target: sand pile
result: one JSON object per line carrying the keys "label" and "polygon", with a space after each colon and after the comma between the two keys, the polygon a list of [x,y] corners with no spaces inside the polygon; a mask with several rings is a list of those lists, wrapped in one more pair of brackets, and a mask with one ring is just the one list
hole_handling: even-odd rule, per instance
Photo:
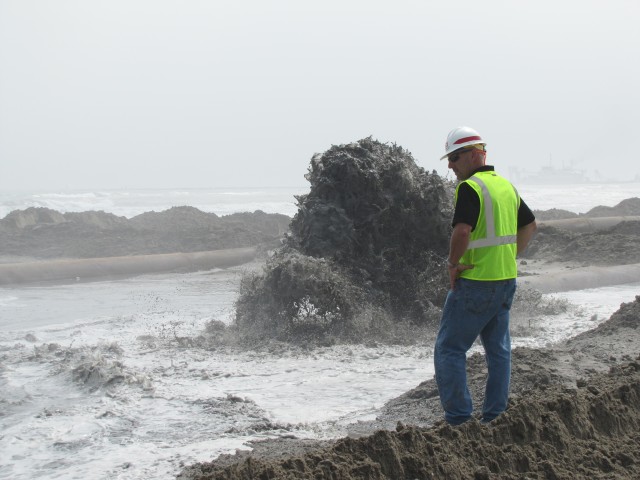
{"label": "sand pile", "polygon": [[[434,383],[430,380],[386,405],[378,419],[379,425],[393,426],[356,438],[344,438],[328,444],[290,439],[256,443],[254,452],[222,457],[216,461],[187,468],[179,477],[186,479],[422,479],[435,478],[458,479],[574,478],[587,479],[601,478],[640,479],[640,311],[640,296],[635,301],[624,305],[604,324],[553,348],[537,350],[523,348],[514,351],[513,392],[507,412],[488,425],[483,425],[474,420],[458,427],[451,427],[435,419],[441,417]],[[484,361],[476,354],[469,363],[469,378],[475,399],[484,381]]]}
{"label": "sand pile", "polygon": [[[547,262],[573,262],[581,266],[597,266],[620,265],[640,263],[640,221],[624,221],[610,227],[594,231],[576,232],[554,226],[541,225],[535,236],[521,258],[543,260]],[[594,219],[606,217],[640,217],[640,198],[630,198],[619,202],[615,207],[600,206],[594,207],[586,213],[578,215],[574,213],[556,209],[534,212],[538,220],[582,219]]]}
{"label": "sand pile", "polygon": [[287,230],[291,219],[285,215],[264,213],[260,211],[222,216],[204,212],[192,207],[175,207],[162,212],[148,212],[129,219],[100,211],[62,213],[44,208],[33,208],[13,211],[0,221],[0,257],[31,257],[41,259],[66,258],[86,258],[204,251],[230,248],[277,244]]}
{"label": "sand pile", "polygon": [[582,266],[594,265],[601,266],[640,263],[640,222],[623,222],[608,229],[585,233],[577,233],[541,225],[526,251],[520,258],[543,260],[549,262],[575,262]]}
{"label": "sand pile", "polygon": [[555,220],[560,219],[583,218],[614,217],[617,216],[635,216],[640,215],[640,198],[635,197],[623,200],[613,207],[603,206],[597,206],[591,209],[587,212],[583,214],[579,214],[565,210],[555,208],[547,210],[534,210],[534,214],[538,220]]}

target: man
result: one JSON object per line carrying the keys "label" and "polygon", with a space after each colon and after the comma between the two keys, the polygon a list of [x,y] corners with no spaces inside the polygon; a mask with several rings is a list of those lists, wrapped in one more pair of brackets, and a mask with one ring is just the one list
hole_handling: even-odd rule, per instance
{"label": "man", "polygon": [[509,330],[509,312],[515,291],[517,273],[516,254],[524,250],[536,229],[535,217],[510,183],[495,172],[493,166],[486,165],[486,144],[478,132],[468,127],[459,127],[449,132],[443,158],[448,157],[448,166],[460,182],[455,191],[455,208],[448,263],[450,286],[443,312],[434,353],[435,374],[446,421],[454,426],[471,419],[473,408],[466,377],[466,354],[479,335],[485,351],[488,373],[481,419],[483,423],[490,422],[506,409],[508,399],[511,367],[511,350]]}

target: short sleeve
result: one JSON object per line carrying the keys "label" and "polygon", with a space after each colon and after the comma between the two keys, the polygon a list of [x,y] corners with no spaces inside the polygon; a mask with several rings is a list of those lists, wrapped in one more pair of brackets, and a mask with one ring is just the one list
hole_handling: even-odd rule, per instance
{"label": "short sleeve", "polygon": [[535,220],[535,216],[525,202],[521,198],[520,205],[518,210],[517,227],[519,229],[531,223]]}
{"label": "short sleeve", "polygon": [[454,214],[452,222],[453,228],[458,223],[463,223],[469,225],[474,229],[475,229],[480,213],[480,200],[476,191],[467,183],[463,182],[458,187],[458,191]]}

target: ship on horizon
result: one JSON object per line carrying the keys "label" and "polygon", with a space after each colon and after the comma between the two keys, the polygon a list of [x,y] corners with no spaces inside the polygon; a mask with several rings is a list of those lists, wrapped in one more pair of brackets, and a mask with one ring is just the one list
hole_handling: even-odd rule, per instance
{"label": "ship on horizon", "polygon": [[581,170],[570,166],[563,166],[560,168],[552,165],[548,165],[541,168],[535,172],[530,171],[517,167],[512,167],[509,169],[510,173],[510,180],[518,183],[529,184],[570,184],[599,183],[587,175],[585,170]]}

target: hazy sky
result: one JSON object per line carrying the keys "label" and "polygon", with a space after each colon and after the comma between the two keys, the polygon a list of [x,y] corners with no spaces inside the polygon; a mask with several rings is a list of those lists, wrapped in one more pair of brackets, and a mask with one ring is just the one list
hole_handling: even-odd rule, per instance
{"label": "hazy sky", "polygon": [[304,176],[312,154],[371,135],[383,142],[395,142],[412,152],[419,165],[445,173],[447,164],[439,161],[447,132],[460,124],[475,127],[488,140],[489,160],[507,175],[515,165],[533,171],[552,162],[615,179],[631,179],[640,174],[640,2],[636,0],[437,1],[291,0],[104,0],[0,0],[0,188],[7,190],[172,187],[305,186]]}

